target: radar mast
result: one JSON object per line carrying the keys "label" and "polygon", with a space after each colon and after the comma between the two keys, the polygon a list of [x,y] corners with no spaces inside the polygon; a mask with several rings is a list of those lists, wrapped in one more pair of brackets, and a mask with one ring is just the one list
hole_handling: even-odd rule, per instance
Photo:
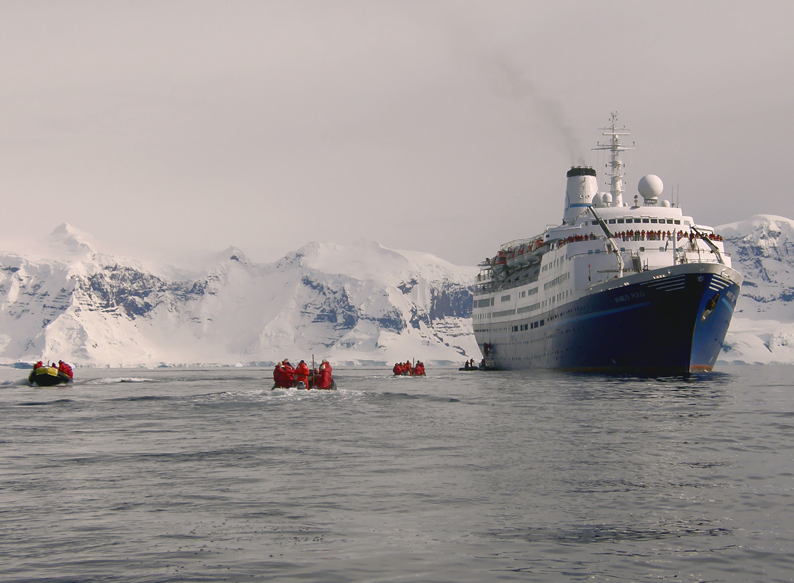
{"label": "radar mast", "polygon": [[620,137],[630,135],[628,129],[624,127],[620,128],[617,127],[618,116],[616,111],[611,113],[610,127],[604,128],[598,128],[603,131],[602,136],[608,136],[610,139],[604,143],[598,142],[597,147],[592,150],[604,150],[610,152],[610,161],[606,165],[610,170],[610,191],[613,206],[623,206],[623,194],[624,190],[623,179],[625,174],[624,169],[625,164],[620,157],[621,152],[634,149],[634,147],[625,146],[620,142]]}

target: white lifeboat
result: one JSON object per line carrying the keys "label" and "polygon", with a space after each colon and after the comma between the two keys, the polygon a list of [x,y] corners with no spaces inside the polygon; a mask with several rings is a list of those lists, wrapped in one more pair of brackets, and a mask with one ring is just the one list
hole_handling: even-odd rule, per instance
{"label": "white lifeboat", "polygon": [[530,259],[527,253],[529,250],[527,245],[523,245],[517,249],[515,253],[514,258],[516,262],[519,266],[525,266],[530,263]]}
{"label": "white lifeboat", "polygon": [[492,265],[494,273],[499,274],[505,271],[507,262],[506,256],[505,252],[501,251],[492,259]]}
{"label": "white lifeboat", "polygon": [[513,249],[507,253],[506,262],[507,267],[513,269],[517,268],[519,265],[518,261],[516,257],[517,250]]}

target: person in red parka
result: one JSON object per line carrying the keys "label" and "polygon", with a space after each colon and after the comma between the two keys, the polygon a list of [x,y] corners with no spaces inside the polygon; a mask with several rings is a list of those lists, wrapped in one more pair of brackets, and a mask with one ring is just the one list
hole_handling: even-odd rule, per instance
{"label": "person in red parka", "polygon": [[286,388],[295,386],[295,370],[286,358],[283,362],[282,360],[284,379],[284,385]]}
{"label": "person in red parka", "polygon": [[396,376],[402,375],[403,373],[402,363],[396,363],[393,368],[393,374]]}
{"label": "person in red parka", "polygon": [[67,375],[70,379],[73,378],[73,372],[71,366],[61,360],[59,360],[59,364],[58,368],[59,372],[62,372]]}
{"label": "person in red parka", "polygon": [[416,365],[413,372],[413,376],[425,376],[425,369],[423,364],[420,360]]}
{"label": "person in red parka", "polygon": [[282,363],[277,363],[274,369],[273,374],[274,383],[276,387],[281,388],[285,388],[284,385],[285,381],[284,376],[284,368]]}
{"label": "person in red parka", "polygon": [[303,382],[306,389],[309,389],[309,385],[308,378],[309,380],[310,371],[308,366],[303,359],[299,363],[299,364],[295,370],[295,378],[297,383]]}
{"label": "person in red parka", "polygon": [[315,379],[315,388],[325,390],[330,389],[332,381],[332,368],[328,361],[324,359],[319,368],[319,372]]}
{"label": "person in red parka", "polygon": [[44,366],[42,361],[40,360],[33,365],[33,370],[37,370],[36,369]]}

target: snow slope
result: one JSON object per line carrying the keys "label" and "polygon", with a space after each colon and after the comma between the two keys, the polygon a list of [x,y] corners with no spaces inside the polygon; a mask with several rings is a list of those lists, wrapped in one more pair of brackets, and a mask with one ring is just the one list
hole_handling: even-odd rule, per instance
{"label": "snow slope", "polygon": [[794,220],[772,215],[757,215],[743,221],[720,226],[715,230],[724,236],[726,248],[732,256],[732,266],[745,276],[739,301],[724,346],[720,361],[739,363],[794,363]]}
{"label": "snow slope", "polygon": [[0,255],[0,362],[64,359],[81,365],[150,366],[157,364],[267,362],[289,358],[329,358],[335,362],[384,363],[416,358],[431,362],[459,362],[479,355],[471,330],[471,287],[477,268],[454,266],[429,254],[388,249],[367,240],[345,246],[313,242],[272,264],[253,264],[240,249],[229,248],[201,273],[191,274],[100,254],[89,236],[63,224],[54,231],[50,239],[60,256],[56,259],[31,259],[12,254]]}

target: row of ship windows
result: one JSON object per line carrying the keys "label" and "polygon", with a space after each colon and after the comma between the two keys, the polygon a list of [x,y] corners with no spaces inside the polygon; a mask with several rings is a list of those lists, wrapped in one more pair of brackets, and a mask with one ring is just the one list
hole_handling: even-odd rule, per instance
{"label": "row of ship windows", "polygon": [[[546,319],[550,322],[568,314],[584,311],[584,307],[580,306],[575,308],[564,310],[557,314],[549,316],[548,318],[539,320],[535,322],[521,325],[513,325],[511,329],[513,332],[524,331],[537,328],[545,325]],[[556,332],[547,333],[544,337],[545,338],[561,333],[571,333],[580,330],[580,326],[568,329],[564,329]],[[507,328],[474,328],[474,332],[488,332],[489,330],[493,333],[495,332],[507,330]],[[530,341],[535,342],[536,338]],[[528,343],[526,341],[522,343]]]}
{"label": "row of ship windows", "polygon": [[541,272],[543,272],[547,271],[547,270],[559,265],[565,260],[565,256],[563,255],[551,262],[546,264],[542,266]]}
{"label": "row of ship windows", "polygon": [[512,326],[512,331],[515,332],[521,331],[525,331],[529,329],[534,329],[544,325],[546,320],[542,319],[541,320],[534,322],[526,324],[520,325],[516,325]]}
{"label": "row of ship windows", "polygon": [[[570,279],[570,273],[566,273],[544,284],[544,291],[552,287]],[[521,291],[518,296],[519,299],[538,293],[538,287],[535,287],[528,290]],[[489,305],[488,300],[479,300],[477,306],[478,307],[487,307],[494,304],[492,301]],[[501,296],[500,302],[506,302],[511,300],[511,294]],[[483,305],[479,305],[481,301]]]}
{"label": "row of ship windows", "polygon": [[[587,253],[589,255],[594,254],[598,254],[602,253],[607,254],[611,253],[610,251],[599,249],[589,249]],[[639,252],[644,252],[654,250],[654,248],[648,248],[644,247],[639,247]],[[661,246],[657,248],[661,252],[665,252],[667,248]],[[626,252],[626,248],[622,247],[621,246],[620,251],[622,252]]]}
{"label": "row of ship windows", "polygon": [[[640,218],[620,218],[618,219],[610,219],[606,222],[610,224],[628,224],[633,223],[670,224],[681,225],[681,220],[668,219]],[[597,225],[598,221],[592,220],[591,225]],[[689,225],[689,221],[685,221],[684,224]]]}
{"label": "row of ship windows", "polygon": [[573,290],[564,290],[546,300],[531,305],[516,309],[511,309],[487,313],[477,314],[473,316],[473,320],[481,320],[519,314],[533,311],[537,309],[555,304],[573,295]]}
{"label": "row of ship windows", "polygon": [[[519,299],[527,297],[538,293],[538,287],[535,287],[528,290],[521,291],[518,296]],[[500,302],[506,302],[511,300],[511,296],[512,295],[508,294],[500,297]],[[484,306],[488,306],[487,300],[485,300]],[[478,307],[483,307],[478,303]],[[481,299],[480,302],[484,302]],[[493,305],[492,301],[490,305]]]}

